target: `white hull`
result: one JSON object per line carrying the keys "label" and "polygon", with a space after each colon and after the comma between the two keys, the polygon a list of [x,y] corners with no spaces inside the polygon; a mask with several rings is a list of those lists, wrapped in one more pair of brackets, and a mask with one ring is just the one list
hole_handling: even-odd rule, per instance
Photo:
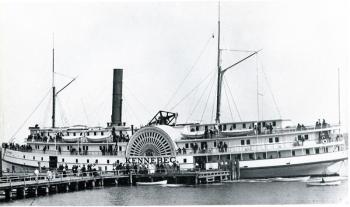
{"label": "white hull", "polygon": [[341,181],[334,181],[330,182],[323,182],[325,183],[319,182],[313,182],[307,183],[307,186],[335,186],[341,184]]}
{"label": "white hull", "polygon": [[136,185],[144,186],[159,185],[165,185],[167,184],[167,180],[161,180],[163,181],[151,182],[136,182]]}

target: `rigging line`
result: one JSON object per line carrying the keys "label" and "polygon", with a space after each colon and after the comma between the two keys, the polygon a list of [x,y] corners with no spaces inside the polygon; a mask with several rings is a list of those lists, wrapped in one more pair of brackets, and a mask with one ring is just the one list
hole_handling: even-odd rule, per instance
{"label": "rigging line", "polygon": [[[215,78],[211,85],[211,88],[210,88],[208,96],[206,102],[202,115],[200,120],[200,124],[202,122],[204,114],[206,110],[207,105],[209,101],[210,96],[215,82]],[[212,112],[213,114],[213,111]]]}
{"label": "rigging line", "polygon": [[50,100],[47,104],[43,115],[43,119],[41,123],[40,124],[40,125],[45,126],[47,122],[47,119],[50,118],[46,115],[51,113],[49,113],[50,110],[51,102]]}
{"label": "rigging line", "polygon": [[[131,110],[131,114],[130,112],[129,115],[134,114],[135,118],[140,122],[138,123],[142,123],[142,122],[135,111],[134,112],[133,108],[129,102],[128,107],[129,110],[126,111],[128,111]],[[125,102],[127,102],[126,99]]]}
{"label": "rigging line", "polygon": [[[214,109],[216,104],[215,103],[217,102],[213,101],[212,110],[210,121],[212,124],[214,121],[213,119],[214,115]],[[218,91],[214,90],[214,94],[216,97],[217,92]]]}
{"label": "rigging line", "polygon": [[20,126],[16,131],[11,137],[9,142],[12,142],[15,138],[15,137],[17,134],[19,132],[29,119],[36,111],[43,102],[48,95],[50,94],[51,90],[51,88],[46,94],[44,97],[35,108],[29,115],[26,119]]}
{"label": "rigging line", "polygon": [[248,53],[255,52],[257,51],[251,50],[245,50],[231,49],[220,49],[224,51],[239,52],[247,52]]}
{"label": "rigging line", "polygon": [[224,92],[228,103],[230,113],[232,121],[234,120],[233,115],[230,104],[228,96],[226,90],[228,89],[225,89],[227,87],[224,87]]}
{"label": "rigging line", "polygon": [[82,98],[81,97],[81,101],[83,109],[83,110],[86,120],[87,125],[89,125],[89,121],[88,116],[86,111],[86,107]]}
{"label": "rigging line", "polygon": [[203,91],[203,92],[195,105],[192,110],[188,117],[187,117],[186,122],[186,124],[188,120],[194,112],[196,108],[197,108],[200,103],[200,102],[202,99],[206,91],[211,84],[212,81],[214,76],[210,79],[209,80],[209,81],[207,85]]}
{"label": "rigging line", "polygon": [[141,102],[137,97],[131,90],[130,88],[125,85],[125,87],[128,91],[136,100],[136,101],[140,103],[141,105],[145,110],[145,111],[151,115],[152,114],[148,108],[149,107],[145,107],[147,106]]}
{"label": "rigging line", "polygon": [[199,87],[199,86],[203,84],[208,77],[210,77],[210,75],[215,71],[211,71],[203,80],[198,83],[200,84],[198,84],[188,93],[176,104],[170,109],[170,111],[177,107],[181,102],[185,99],[192,93],[193,93],[193,91]]}
{"label": "rigging line", "polygon": [[62,124],[66,125],[67,126],[71,125],[69,123],[68,117],[66,115],[65,110],[62,103],[61,104],[61,99],[57,97],[57,101],[59,105],[59,106],[61,109],[61,115],[62,113],[61,118]]}
{"label": "rigging line", "polygon": [[55,72],[53,73],[67,78],[73,79],[75,78],[70,76],[57,72]]}
{"label": "rigging line", "polygon": [[267,78],[267,76],[263,68],[264,67],[260,67],[263,69],[261,69],[263,74],[266,81],[266,83],[270,92],[272,96],[273,101],[276,108],[277,112],[279,116],[279,118],[283,118],[282,117],[281,113],[277,104],[277,101],[276,100],[273,92],[269,82]]}
{"label": "rigging line", "polygon": [[201,51],[199,55],[196,59],[192,65],[189,69],[185,77],[181,82],[174,92],[169,100],[163,108],[166,109],[171,102],[174,98],[176,94],[177,94],[179,90],[182,86],[187,78],[188,78],[190,74],[193,70],[204,53],[207,48],[208,45],[211,39],[215,38],[211,35],[208,39]]}
{"label": "rigging line", "polygon": [[224,85],[225,83],[228,89],[229,89],[229,93],[231,97],[233,102],[238,116],[240,121],[242,121],[242,119],[238,109],[237,105],[233,96],[230,88],[227,82],[225,76],[224,78]]}

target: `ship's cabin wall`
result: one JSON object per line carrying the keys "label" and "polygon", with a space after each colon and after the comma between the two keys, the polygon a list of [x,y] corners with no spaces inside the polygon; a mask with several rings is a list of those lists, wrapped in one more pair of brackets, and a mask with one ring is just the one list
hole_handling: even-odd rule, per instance
{"label": "ship's cabin wall", "polygon": [[282,120],[279,119],[275,120],[266,120],[258,122],[257,121],[237,122],[222,123],[218,125],[216,124],[187,124],[179,125],[176,127],[181,128],[189,128],[190,131],[197,131],[214,130],[218,126],[220,131],[227,131],[241,129],[253,129],[255,125],[260,126],[263,128],[270,124],[275,128],[284,128],[290,126],[291,126],[291,124],[290,120]]}

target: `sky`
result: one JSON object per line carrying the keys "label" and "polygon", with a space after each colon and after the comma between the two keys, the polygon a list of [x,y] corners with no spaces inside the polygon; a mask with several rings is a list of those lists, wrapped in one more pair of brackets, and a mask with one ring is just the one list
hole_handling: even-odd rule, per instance
{"label": "sky", "polygon": [[[0,1],[0,138],[3,143],[14,136],[18,143],[29,134],[28,126],[51,126],[52,47],[55,47],[55,85],[59,90],[74,77],[78,78],[59,94],[57,100],[57,126],[87,125],[92,126],[105,126],[111,117],[113,68],[124,68],[123,93],[123,121],[136,126],[145,125],[158,110],[168,110],[179,113],[178,122],[213,122],[215,118],[215,94],[216,82],[218,1],[130,1],[47,1]],[[248,1],[222,1],[220,7],[222,68],[225,68],[253,52],[261,49],[259,53],[226,72],[222,95],[221,122],[279,118],[290,119],[296,124],[313,125],[318,118],[331,123],[338,123],[338,68],[340,69],[341,121],[345,126],[343,130],[348,131],[349,35],[349,3],[345,1],[301,1],[254,0]]]}

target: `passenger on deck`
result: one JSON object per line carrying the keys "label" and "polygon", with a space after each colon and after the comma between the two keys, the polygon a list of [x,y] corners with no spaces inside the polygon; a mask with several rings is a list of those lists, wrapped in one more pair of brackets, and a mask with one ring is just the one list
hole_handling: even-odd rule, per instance
{"label": "passenger on deck", "polygon": [[39,171],[40,170],[36,169],[34,170],[35,180],[38,181]]}

